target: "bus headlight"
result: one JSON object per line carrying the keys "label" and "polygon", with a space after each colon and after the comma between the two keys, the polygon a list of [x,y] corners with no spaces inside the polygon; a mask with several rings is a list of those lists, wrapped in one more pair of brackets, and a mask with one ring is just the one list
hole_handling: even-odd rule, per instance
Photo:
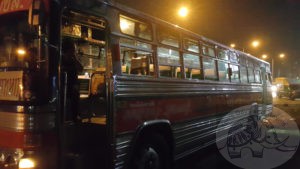
{"label": "bus headlight", "polygon": [[32,169],[36,167],[36,162],[31,158],[22,158],[21,160],[20,158],[19,165],[19,169]]}
{"label": "bus headlight", "polygon": [[16,52],[18,56],[22,56],[26,55],[27,52],[26,52],[25,48],[20,48],[22,47],[18,48],[17,48]]}

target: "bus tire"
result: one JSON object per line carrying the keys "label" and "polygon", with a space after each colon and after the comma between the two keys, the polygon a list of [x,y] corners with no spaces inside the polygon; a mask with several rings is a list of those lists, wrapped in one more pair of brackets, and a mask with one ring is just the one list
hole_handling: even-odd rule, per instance
{"label": "bus tire", "polygon": [[151,135],[141,138],[134,152],[133,156],[133,160],[130,168],[135,169],[170,169],[171,161],[170,151],[170,147],[162,136],[158,134],[151,134]]}

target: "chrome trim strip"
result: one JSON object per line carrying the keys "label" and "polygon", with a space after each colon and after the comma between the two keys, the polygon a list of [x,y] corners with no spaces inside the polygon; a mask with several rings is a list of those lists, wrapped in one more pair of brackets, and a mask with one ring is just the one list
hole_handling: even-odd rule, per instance
{"label": "chrome trim strip", "polygon": [[125,167],[125,164],[126,162],[129,158],[129,152],[131,145],[131,141],[133,137],[133,134],[130,134],[128,133],[124,135],[118,135],[116,141],[116,155],[115,164],[115,168],[119,168],[120,169]]}
{"label": "chrome trim strip", "polygon": [[[242,113],[232,114],[227,115],[226,113],[222,115],[214,116],[210,116],[205,118],[201,118],[176,124],[175,123],[172,127],[175,143],[175,160],[179,159],[187,155],[197,151],[209,145],[213,144],[217,141],[215,137],[216,132],[222,131],[232,127],[235,122],[248,116],[247,112]],[[259,115],[263,116],[272,112],[272,105],[266,105],[258,108],[262,110],[264,109],[264,113]],[[227,122],[223,124],[219,124],[222,119]]]}
{"label": "chrome trim strip", "polygon": [[115,93],[117,97],[123,97],[146,96],[155,96],[160,95],[158,96],[181,95],[202,95],[227,94],[250,93],[255,93],[259,94],[262,93],[262,86],[259,84],[255,84],[251,85],[247,84],[228,84],[220,83],[214,82],[216,83],[200,82],[196,83],[194,82],[190,82],[186,80],[180,81],[182,80],[164,80],[166,81],[156,80],[156,81],[152,78],[140,77],[138,80],[137,77],[127,77],[128,79],[117,77],[115,82],[116,86]]}

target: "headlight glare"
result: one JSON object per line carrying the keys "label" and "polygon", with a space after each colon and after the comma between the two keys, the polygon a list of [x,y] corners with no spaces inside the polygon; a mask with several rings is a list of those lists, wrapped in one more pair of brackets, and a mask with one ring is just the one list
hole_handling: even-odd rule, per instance
{"label": "headlight glare", "polygon": [[19,165],[19,169],[32,169],[36,166],[36,162],[31,158],[22,158],[21,160],[20,158]]}

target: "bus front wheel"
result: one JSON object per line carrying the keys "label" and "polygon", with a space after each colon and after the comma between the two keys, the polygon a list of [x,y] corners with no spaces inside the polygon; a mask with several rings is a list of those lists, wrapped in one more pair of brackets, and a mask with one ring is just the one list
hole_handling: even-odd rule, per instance
{"label": "bus front wheel", "polygon": [[133,156],[132,168],[137,169],[169,169],[170,167],[170,149],[165,140],[161,135],[155,134],[154,135],[150,135],[141,139]]}

